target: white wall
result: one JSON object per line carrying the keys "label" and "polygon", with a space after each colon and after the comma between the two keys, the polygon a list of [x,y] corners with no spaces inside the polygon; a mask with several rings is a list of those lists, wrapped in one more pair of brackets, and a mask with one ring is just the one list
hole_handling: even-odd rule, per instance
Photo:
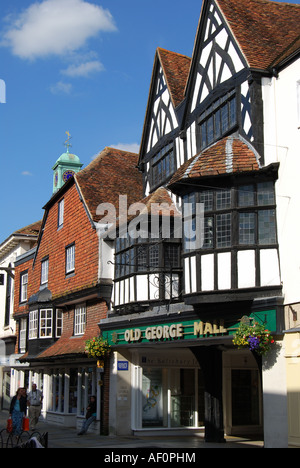
{"label": "white wall", "polygon": [[277,199],[277,216],[283,289],[286,304],[300,301],[300,249],[298,248],[300,236],[300,218],[299,214],[300,200],[299,178],[300,170],[300,154],[299,103],[300,59],[279,73],[279,78],[263,78],[264,124],[265,165],[276,162],[280,162],[279,179],[276,185]]}
{"label": "white wall", "polygon": [[288,424],[287,401],[286,366],[283,344],[277,341],[272,350],[263,360],[263,384],[264,434],[265,448],[288,448]]}

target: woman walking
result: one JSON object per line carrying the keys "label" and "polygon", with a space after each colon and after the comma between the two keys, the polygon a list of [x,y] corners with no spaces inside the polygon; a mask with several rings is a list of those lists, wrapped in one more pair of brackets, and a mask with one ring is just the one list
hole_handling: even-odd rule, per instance
{"label": "woman walking", "polygon": [[26,388],[18,388],[16,395],[12,399],[9,412],[12,419],[13,435],[20,435],[22,432],[23,418],[26,414],[27,407],[27,403]]}

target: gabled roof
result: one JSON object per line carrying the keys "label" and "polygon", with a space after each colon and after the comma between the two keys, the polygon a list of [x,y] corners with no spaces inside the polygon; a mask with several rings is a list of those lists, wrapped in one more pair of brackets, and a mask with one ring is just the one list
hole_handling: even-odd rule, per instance
{"label": "gabled roof", "polygon": [[183,55],[160,48],[157,48],[157,56],[159,57],[161,65],[162,66],[167,83],[174,107],[176,107],[183,101],[184,97],[184,92],[187,79],[189,74],[191,62],[191,58]]}
{"label": "gabled roof", "polygon": [[298,50],[300,46],[300,4],[281,3],[268,0],[215,0],[228,23],[238,43],[248,62],[250,67],[263,70],[266,70],[281,64],[286,59]]}
{"label": "gabled roof", "polygon": [[231,174],[245,172],[258,171],[261,167],[259,160],[259,156],[254,147],[245,140],[240,135],[232,135],[223,139],[212,145],[194,157],[189,160],[179,168],[170,181],[168,187],[179,182],[189,181],[196,178]]}
{"label": "gabled roof", "polygon": [[102,216],[97,215],[97,208],[100,203],[109,203],[113,205],[118,212],[119,206],[119,195],[127,195],[128,199],[128,205],[134,203],[137,199],[141,198],[143,193],[142,176],[137,168],[138,158],[137,154],[108,147],[106,147],[88,166],[74,176],[74,178],[93,222],[98,222]]}
{"label": "gabled roof", "polygon": [[3,242],[0,245],[0,256],[6,255],[9,251],[17,246],[20,241],[25,240],[30,240],[32,241],[37,240],[38,236],[42,223],[42,221],[38,221],[15,231]]}

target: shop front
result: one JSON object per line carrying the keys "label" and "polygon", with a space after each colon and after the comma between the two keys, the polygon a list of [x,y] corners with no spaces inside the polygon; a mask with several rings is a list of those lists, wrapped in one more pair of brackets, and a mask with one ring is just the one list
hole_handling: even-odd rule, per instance
{"label": "shop front", "polygon": [[[110,385],[110,432],[119,435],[161,432],[205,432],[206,436],[223,441],[224,433],[228,435],[259,433],[263,433],[263,400],[261,363],[249,349],[236,349],[231,342],[241,319],[224,320],[224,318],[211,320],[197,317],[178,321],[178,315],[176,320],[155,322],[149,319],[150,323],[136,326],[131,322],[128,328],[111,328],[108,321],[101,324],[103,334],[109,341],[112,346]],[[259,320],[271,330],[276,331],[276,310],[255,312],[248,320]],[[212,420],[214,423],[213,433],[209,435]]]}

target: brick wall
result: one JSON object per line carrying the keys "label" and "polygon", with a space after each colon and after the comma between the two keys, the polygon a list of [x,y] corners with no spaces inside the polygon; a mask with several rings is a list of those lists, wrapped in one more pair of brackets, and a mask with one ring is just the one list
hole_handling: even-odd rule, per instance
{"label": "brick wall", "polygon": [[[75,185],[73,185],[63,194],[64,202],[64,222],[62,227],[58,229],[58,200],[49,210],[33,271],[33,288],[36,292],[40,289],[41,275],[41,262],[45,256],[49,256],[49,269],[48,288],[52,293],[53,299],[65,295],[96,285],[98,276],[98,237],[95,229],[93,229],[84,207],[80,199]],[[75,275],[66,276],[66,247],[75,242]]]}

